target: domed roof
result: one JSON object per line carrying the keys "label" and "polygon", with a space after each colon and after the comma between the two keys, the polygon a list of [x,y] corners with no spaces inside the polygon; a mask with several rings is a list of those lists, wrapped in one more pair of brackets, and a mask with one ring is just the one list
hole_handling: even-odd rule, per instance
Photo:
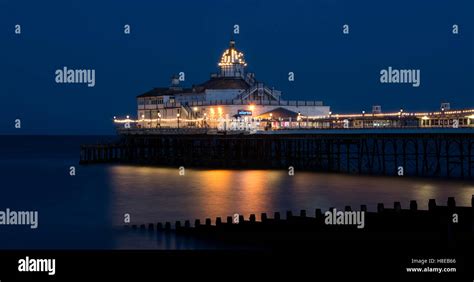
{"label": "domed roof", "polygon": [[221,67],[226,66],[238,65],[247,66],[247,63],[245,62],[243,53],[239,51],[235,48],[235,41],[231,39],[230,43],[229,48],[225,50],[221,57],[221,59],[218,65]]}

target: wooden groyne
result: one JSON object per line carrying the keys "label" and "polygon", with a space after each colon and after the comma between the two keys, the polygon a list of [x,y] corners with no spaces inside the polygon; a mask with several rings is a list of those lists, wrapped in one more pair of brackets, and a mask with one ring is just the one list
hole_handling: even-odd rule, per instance
{"label": "wooden groyne", "polygon": [[[325,221],[325,213],[320,209],[315,209],[311,214],[302,209],[297,215],[288,210],[285,215],[276,211],[272,217],[262,212],[259,221],[254,213],[245,219],[241,214],[237,223],[232,215],[224,219],[218,216],[213,222],[210,217],[202,221],[198,218],[192,222],[188,220],[183,221],[127,225],[126,229],[131,231],[175,233],[182,235],[235,243],[249,243],[259,245],[285,244],[289,242],[306,242],[337,239],[348,240],[395,240],[424,241],[431,242],[435,241],[452,242],[468,242],[472,244],[474,237],[474,195],[471,201],[471,207],[462,207],[456,206],[455,199],[450,197],[445,206],[439,206],[434,199],[429,199],[429,210],[418,210],[416,201],[411,200],[408,209],[402,209],[400,202],[395,202],[392,208],[385,207],[382,203],[378,204],[376,212],[367,212],[367,207],[362,204],[359,210],[365,212],[365,223],[363,228],[359,228],[355,225],[328,225]],[[344,211],[354,211],[350,206],[346,206]]]}
{"label": "wooden groyne", "polygon": [[466,133],[386,133],[316,134],[284,134],[266,135],[262,134],[242,135],[172,134],[150,135],[124,135],[119,142],[111,144],[85,145],[81,147],[80,164],[105,163],[121,163],[193,167],[246,168],[264,168],[287,169],[291,167],[296,169],[326,172],[339,172],[369,174],[415,176],[466,178],[474,178],[474,134]]}

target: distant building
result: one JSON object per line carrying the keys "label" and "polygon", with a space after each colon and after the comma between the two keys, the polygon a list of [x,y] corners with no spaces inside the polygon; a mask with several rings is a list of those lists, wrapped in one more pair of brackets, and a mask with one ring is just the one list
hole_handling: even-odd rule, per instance
{"label": "distant building", "polygon": [[374,114],[378,114],[382,113],[382,110],[380,105],[376,105],[372,106],[372,113]]}
{"label": "distant building", "polygon": [[442,104],[441,102],[440,110],[443,111],[447,111],[451,110],[450,103],[448,102],[443,102]]}
{"label": "distant building", "polygon": [[262,82],[256,80],[255,74],[246,71],[247,64],[244,58],[244,54],[236,49],[234,40],[230,40],[230,47],[224,51],[218,64],[219,72],[212,74],[208,81],[191,87],[181,87],[178,76],[172,76],[170,87],[155,88],[137,97],[138,109],[137,113],[142,127],[159,127],[167,121],[180,119],[183,125],[194,120],[212,120],[222,118],[234,118],[238,117],[251,119],[272,111],[285,112],[285,117],[310,116],[323,116],[328,115],[330,108],[319,101],[294,101],[282,100],[281,91],[268,87]]}

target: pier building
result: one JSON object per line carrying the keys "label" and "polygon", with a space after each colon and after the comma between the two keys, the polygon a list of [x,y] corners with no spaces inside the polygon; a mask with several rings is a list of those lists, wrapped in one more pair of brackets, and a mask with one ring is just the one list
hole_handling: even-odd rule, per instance
{"label": "pier building", "polygon": [[211,74],[210,79],[202,83],[186,87],[182,85],[178,76],[174,75],[169,86],[165,87],[154,88],[147,92],[137,96],[137,113],[139,122],[138,127],[149,128],[163,127],[176,125],[180,119],[181,126],[211,124],[219,119],[226,119],[239,118],[248,120],[277,109],[282,109],[292,116],[325,116],[330,112],[330,107],[325,105],[320,101],[303,101],[283,100],[281,91],[267,85],[263,82],[256,79],[255,74],[247,71],[247,63],[242,52],[237,49],[235,41],[231,40],[229,46],[223,53],[218,64],[218,72]]}

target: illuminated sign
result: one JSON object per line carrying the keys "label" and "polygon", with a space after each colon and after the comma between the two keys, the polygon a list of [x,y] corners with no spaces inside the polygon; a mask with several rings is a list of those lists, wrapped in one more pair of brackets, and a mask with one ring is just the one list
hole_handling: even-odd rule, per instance
{"label": "illuminated sign", "polygon": [[250,116],[252,115],[252,111],[246,110],[238,110],[238,115],[243,116]]}

